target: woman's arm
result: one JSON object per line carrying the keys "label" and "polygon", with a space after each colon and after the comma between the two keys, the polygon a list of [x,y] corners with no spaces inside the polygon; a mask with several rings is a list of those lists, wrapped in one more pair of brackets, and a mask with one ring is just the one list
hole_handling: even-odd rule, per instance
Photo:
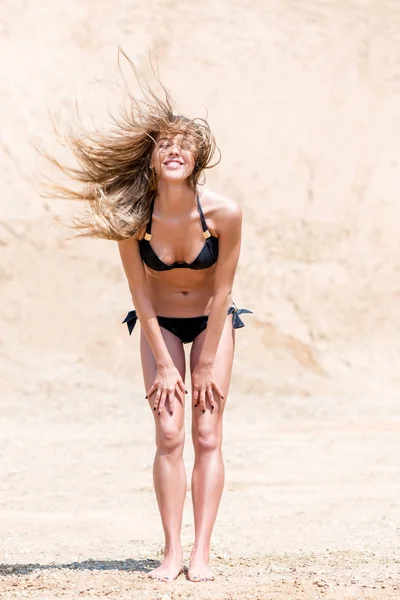
{"label": "woman's arm", "polygon": [[241,209],[234,201],[229,201],[225,205],[220,215],[218,230],[219,236],[219,252],[215,272],[215,279],[213,300],[209,315],[204,343],[193,376],[193,385],[194,389],[193,398],[195,402],[199,401],[205,410],[205,395],[206,393],[212,406],[212,392],[211,387],[215,388],[219,395],[223,397],[218,386],[215,382],[206,384],[206,380],[212,377],[213,364],[226,319],[228,309],[231,302],[231,295],[234,278],[240,254],[242,217]]}
{"label": "woman's arm", "polygon": [[143,331],[151,347],[157,366],[157,372],[154,384],[146,393],[149,398],[155,391],[154,410],[158,409],[158,415],[162,412],[167,398],[172,409],[176,387],[178,386],[182,392],[185,392],[185,387],[180,375],[173,362],[166,345],[149,295],[142,261],[140,255],[138,241],[132,237],[118,242],[119,250],[123,266],[127,279],[133,302]]}
{"label": "woman's arm", "polygon": [[213,364],[231,300],[231,295],[234,278],[239,258],[241,241],[241,235],[242,215],[240,206],[230,200],[221,212],[218,229],[219,237],[219,249],[215,272],[215,278],[213,300],[209,315],[205,339],[199,359],[200,364],[205,365]]}
{"label": "woman's arm", "polygon": [[158,366],[166,366],[171,365],[172,361],[161,333],[160,329],[154,309],[148,293],[143,264],[140,255],[138,242],[134,237],[118,242],[119,250],[124,270],[126,275],[134,306],[136,310],[141,326],[146,337],[153,352],[154,357]]}

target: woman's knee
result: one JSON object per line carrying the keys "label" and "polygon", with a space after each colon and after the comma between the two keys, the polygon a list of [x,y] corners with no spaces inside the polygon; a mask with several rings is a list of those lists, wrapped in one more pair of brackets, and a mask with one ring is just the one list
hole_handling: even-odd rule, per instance
{"label": "woman's knee", "polygon": [[192,434],[194,447],[196,452],[210,452],[220,448],[222,441],[222,436],[219,428],[209,423],[198,423],[193,427]]}
{"label": "woman's knee", "polygon": [[180,453],[183,451],[184,441],[184,428],[173,424],[165,425],[160,424],[157,429],[156,434],[156,443],[158,451],[164,454]]}

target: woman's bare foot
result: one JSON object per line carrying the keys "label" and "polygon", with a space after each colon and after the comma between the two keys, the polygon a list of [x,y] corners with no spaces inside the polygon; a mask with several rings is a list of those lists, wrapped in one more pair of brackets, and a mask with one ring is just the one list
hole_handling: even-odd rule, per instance
{"label": "woman's bare foot", "polygon": [[155,569],[148,573],[148,575],[150,578],[165,582],[172,581],[178,577],[183,571],[183,557],[182,552],[178,553],[171,553],[165,555],[165,556],[163,561],[161,565]]}
{"label": "woman's bare foot", "polygon": [[214,581],[214,576],[212,571],[208,565],[208,556],[203,555],[192,552],[189,567],[187,574],[187,579],[193,582],[208,581]]}

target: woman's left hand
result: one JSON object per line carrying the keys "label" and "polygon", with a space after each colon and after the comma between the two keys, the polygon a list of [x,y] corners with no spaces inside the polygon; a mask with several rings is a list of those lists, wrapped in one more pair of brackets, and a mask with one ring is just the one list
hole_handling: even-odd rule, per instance
{"label": "woman's left hand", "polygon": [[210,409],[213,409],[215,403],[213,391],[215,391],[219,397],[223,400],[224,396],[220,388],[215,380],[213,365],[209,366],[196,365],[192,373],[193,403],[196,408],[199,404],[203,414],[206,409],[206,403],[208,399]]}

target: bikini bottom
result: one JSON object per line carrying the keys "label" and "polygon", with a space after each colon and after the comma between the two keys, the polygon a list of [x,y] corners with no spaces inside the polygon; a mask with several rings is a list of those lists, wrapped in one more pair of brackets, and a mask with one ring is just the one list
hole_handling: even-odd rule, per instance
{"label": "bikini bottom", "polygon": [[[184,343],[191,343],[200,333],[206,329],[208,320],[208,316],[201,316],[185,318],[156,316],[160,326],[174,334]],[[245,326],[239,315],[245,313],[252,313],[252,311],[245,309],[239,309],[234,305],[229,307],[227,314],[232,314],[232,322],[234,330]],[[122,323],[126,323],[130,336],[135,326],[138,318],[135,310],[131,310],[127,315]]]}

